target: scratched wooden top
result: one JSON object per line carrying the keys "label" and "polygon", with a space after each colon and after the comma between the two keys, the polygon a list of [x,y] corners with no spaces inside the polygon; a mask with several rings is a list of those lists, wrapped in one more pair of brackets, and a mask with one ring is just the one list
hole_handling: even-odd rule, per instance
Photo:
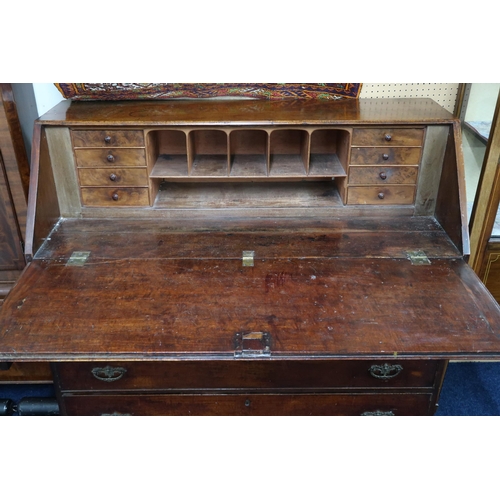
{"label": "scratched wooden top", "polygon": [[160,101],[84,102],[63,101],[38,119],[43,125],[116,126],[158,126],[165,125],[180,126],[209,125],[220,126],[256,125],[269,126],[283,124],[308,125],[341,124],[375,124],[406,123],[412,125],[438,123],[449,123],[455,120],[452,114],[431,99],[346,99],[335,101],[307,100],[293,100],[277,101],[253,100],[182,100]]}
{"label": "scratched wooden top", "polygon": [[[345,359],[407,357],[465,359],[469,356],[500,359],[500,315],[493,299],[468,267],[439,225],[431,217],[409,220],[360,219],[354,220],[279,221],[279,227],[271,220],[246,221],[244,227],[235,221],[212,221],[204,225],[167,221],[63,220],[42,247],[0,310],[0,359],[35,360],[121,360],[233,358],[235,333],[269,332],[272,358],[332,358]],[[432,261],[428,266],[413,265],[405,254],[418,241]],[[67,261],[74,251],[90,251],[90,256],[83,266],[69,266]],[[242,250],[254,250],[254,267],[242,266]]]}

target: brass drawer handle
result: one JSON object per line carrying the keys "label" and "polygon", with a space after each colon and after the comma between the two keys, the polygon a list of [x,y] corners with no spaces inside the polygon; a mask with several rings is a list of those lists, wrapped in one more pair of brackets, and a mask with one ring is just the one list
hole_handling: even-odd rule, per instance
{"label": "brass drawer handle", "polygon": [[362,416],[395,416],[395,414],[391,411],[384,411],[376,410],[378,411],[369,412],[365,412],[360,415]]}
{"label": "brass drawer handle", "polygon": [[115,161],[115,157],[111,154],[110,153],[107,157],[107,161],[109,162],[113,162]]}
{"label": "brass drawer handle", "polygon": [[127,370],[122,367],[115,367],[107,366],[103,368],[99,367],[93,368],[91,371],[94,377],[99,380],[109,382],[113,382],[118,380],[123,377]]}
{"label": "brass drawer handle", "polygon": [[378,379],[385,380],[389,380],[399,375],[403,369],[402,365],[396,364],[398,365],[393,365],[386,363],[382,365],[373,365],[369,368],[369,372],[371,376]]}

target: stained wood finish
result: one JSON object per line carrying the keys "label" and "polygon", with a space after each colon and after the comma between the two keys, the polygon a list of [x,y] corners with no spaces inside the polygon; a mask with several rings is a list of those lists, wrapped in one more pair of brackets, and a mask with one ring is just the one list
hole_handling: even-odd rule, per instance
{"label": "stained wood finish", "polygon": [[63,404],[67,413],[75,416],[112,415],[155,415],[184,416],[191,415],[214,416],[264,416],[268,415],[287,416],[327,416],[331,415],[344,416],[359,416],[365,414],[384,414],[397,416],[412,415],[421,416],[431,414],[434,410],[432,403],[433,397],[432,393],[390,395],[386,394],[302,395],[270,394],[261,395],[209,395],[197,396],[189,395],[169,396],[161,395],[125,396],[121,395],[91,396],[65,396]]}
{"label": "stained wood finish", "polygon": [[73,130],[71,134],[74,148],[101,147],[144,147],[144,132],[141,130],[131,130],[112,129],[108,130]]}
{"label": "stained wood finish", "polygon": [[25,267],[22,246],[22,237],[16,216],[13,202],[10,191],[4,164],[0,154],[0,271],[21,270]]}
{"label": "stained wood finish", "polygon": [[[63,103],[37,121],[33,189],[30,208],[36,235],[29,254],[34,258],[0,310],[0,361],[52,362],[63,414],[319,414],[434,414],[448,359],[500,359],[500,308],[462,258],[467,244],[464,228],[459,122],[436,104],[426,100],[373,100],[332,103],[239,101],[124,103]],[[149,174],[149,186],[78,185],[77,175],[87,171],[92,184],[117,166],[73,166],[73,154],[87,158],[111,150],[127,156],[132,150],[144,152],[144,163],[127,167]],[[384,152],[393,157],[388,184],[378,182],[385,164],[363,154],[359,170],[353,162],[357,150]],[[149,206],[120,206],[110,202],[117,191],[137,195],[141,189]],[[395,364],[400,372],[384,381],[368,373],[374,364],[391,373]],[[66,168],[73,168],[74,180],[61,184]],[[411,260],[415,251],[425,253],[429,261]],[[50,225],[59,202],[65,212]],[[145,144],[132,138],[138,130],[143,134]],[[115,144],[101,144],[115,131]],[[85,252],[86,261],[75,259],[75,252]],[[415,189],[423,189],[414,207]],[[81,190],[83,206],[73,198]],[[91,373],[95,368],[107,381]],[[250,250],[254,258],[242,258]]]}
{"label": "stained wood finish", "polygon": [[[257,360],[209,361],[205,362],[193,361],[178,361],[163,363],[149,362],[85,363],[59,363],[57,367],[61,390],[72,393],[94,391],[100,392],[142,390],[160,390],[170,392],[189,390],[195,392],[216,390],[258,392],[280,389],[299,392],[314,390],[319,392],[334,389],[358,388],[376,388],[384,390],[396,390],[401,387],[434,389],[441,382],[436,378],[438,372],[442,370],[442,361],[420,361],[387,359],[375,362],[369,361],[276,361],[272,362]],[[116,380],[110,381],[103,376],[107,367],[117,370]],[[380,376],[383,365],[388,366],[388,372],[391,378],[378,378],[370,373]]]}
{"label": "stained wood finish", "polygon": [[146,168],[121,168],[89,169],[79,169],[78,173],[80,184],[84,186],[148,186],[148,176]]}
{"label": "stained wood finish", "polygon": [[415,185],[417,179],[418,171],[417,167],[398,167],[389,166],[387,167],[382,166],[378,167],[351,167],[349,170],[349,182],[351,185],[356,184],[410,184]]}
{"label": "stained wood finish", "polygon": [[21,235],[25,234],[28,187],[30,175],[30,166],[28,160],[18,116],[16,104],[10,83],[0,83],[0,150],[3,160],[12,198],[15,214],[21,230]]}
{"label": "stained wood finish", "polygon": [[81,191],[83,204],[89,206],[99,206],[103,207],[114,206],[149,206],[149,192],[147,188],[129,187],[95,187],[91,188],[82,188]]}
{"label": "stained wood finish", "polygon": [[420,148],[352,148],[350,164],[352,165],[418,165],[420,158]]}
{"label": "stained wood finish", "polygon": [[493,240],[488,243],[484,252],[484,260],[478,273],[484,283],[497,302],[500,302],[500,245],[498,241]]}
{"label": "stained wood finish", "polygon": [[145,152],[143,148],[137,149],[129,149],[125,148],[119,149],[109,149],[79,149],[75,150],[76,162],[78,167],[107,167],[116,165],[117,166],[145,166],[146,164]]}
{"label": "stained wood finish", "polygon": [[353,204],[384,205],[413,204],[415,193],[415,189],[413,185],[384,185],[382,186],[374,186],[350,187],[348,191],[348,203]]}
{"label": "stained wood finish", "polygon": [[53,375],[49,363],[37,363],[13,363],[8,370],[0,370],[0,384],[5,383],[5,384],[22,383],[50,384],[53,383]]}
{"label": "stained wood finish", "polygon": [[406,125],[410,122],[413,126],[430,123],[448,123],[454,119],[453,115],[430,99],[360,99],[356,100],[322,101],[302,100],[267,101],[259,100],[206,101],[202,103],[193,101],[134,101],[109,103],[103,102],[81,102],[63,101],[41,117],[41,123],[46,123],[51,125],[121,127],[168,125],[176,126],[199,125],[225,125],[229,122],[233,125],[267,125],[271,126],[297,124],[358,124],[363,123],[387,126],[388,123]]}
{"label": "stained wood finish", "polygon": [[393,128],[356,129],[353,131],[352,144],[354,146],[390,146],[394,147],[401,146],[421,146],[423,142],[424,130],[415,128],[409,129]]}
{"label": "stained wood finish", "polygon": [[[236,225],[233,231],[154,231],[149,235],[147,229],[104,221],[97,224],[106,231],[77,232],[86,221],[79,221],[65,234],[66,223],[62,222],[24,275],[23,280],[4,303],[1,336],[3,356],[9,359],[15,351],[22,359],[61,360],[77,358],[105,359],[111,354],[130,360],[211,355],[234,356],[234,333],[247,331],[270,332],[272,340],[272,353],[277,356],[336,356],[358,359],[368,356],[380,358],[394,353],[455,358],[497,354],[498,328],[494,322],[485,322],[481,307],[464,284],[477,278],[459,257],[443,231],[419,232],[416,241],[423,245],[426,238],[439,254],[448,247],[449,259],[435,258],[430,266],[414,266],[407,258],[411,231],[405,231],[393,221],[386,221],[387,234],[373,229],[385,227],[383,221],[373,227],[367,219],[356,224],[346,233],[344,222],[335,230],[308,228],[301,236],[291,223],[280,232],[250,231]],[[84,266],[64,265],[74,251],[91,251],[90,258]],[[242,251],[255,250],[255,267],[242,267]],[[27,322],[39,332],[35,339],[23,325]],[[88,328],[88,312],[92,310],[92,329]],[[45,339],[44,346],[39,343],[40,334]],[[133,247],[133,260],[127,249]]]}

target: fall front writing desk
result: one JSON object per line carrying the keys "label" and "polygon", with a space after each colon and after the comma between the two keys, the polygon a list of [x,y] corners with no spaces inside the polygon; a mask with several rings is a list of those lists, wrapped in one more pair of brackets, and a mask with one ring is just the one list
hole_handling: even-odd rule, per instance
{"label": "fall front writing desk", "polygon": [[448,360],[498,359],[500,351],[500,309],[464,260],[468,249],[460,123],[438,104],[424,98],[330,101],[222,101],[62,102],[35,123],[26,250],[28,265],[0,311],[0,360],[51,362],[62,414],[72,415],[425,415],[434,414]]}

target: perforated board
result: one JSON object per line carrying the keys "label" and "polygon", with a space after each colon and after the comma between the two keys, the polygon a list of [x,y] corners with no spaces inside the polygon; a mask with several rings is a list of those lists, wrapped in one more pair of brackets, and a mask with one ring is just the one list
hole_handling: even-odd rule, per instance
{"label": "perforated board", "polygon": [[429,98],[434,100],[450,112],[454,112],[459,90],[459,83],[364,83],[360,94],[360,98]]}

